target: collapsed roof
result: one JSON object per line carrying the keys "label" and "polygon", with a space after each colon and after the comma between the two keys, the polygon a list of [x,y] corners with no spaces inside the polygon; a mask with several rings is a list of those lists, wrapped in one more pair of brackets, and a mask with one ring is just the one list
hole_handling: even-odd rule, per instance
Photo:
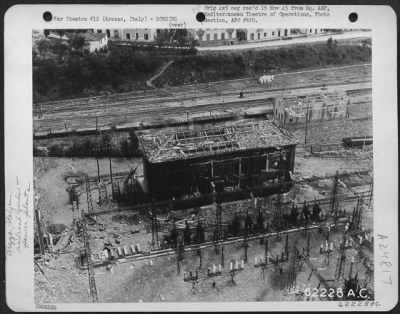
{"label": "collapsed roof", "polygon": [[264,121],[250,122],[239,121],[234,124],[196,130],[177,130],[173,131],[157,130],[139,134],[138,136],[141,149],[146,159],[153,163],[160,162],[187,159],[208,156],[230,152],[239,151],[243,151],[251,149],[260,149],[272,147],[279,147],[293,145],[297,144],[295,137],[285,129],[278,127],[275,123],[265,120]]}

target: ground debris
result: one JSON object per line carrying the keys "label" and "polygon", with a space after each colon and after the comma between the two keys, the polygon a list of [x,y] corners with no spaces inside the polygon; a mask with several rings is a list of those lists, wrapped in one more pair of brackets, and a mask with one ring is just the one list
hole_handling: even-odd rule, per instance
{"label": "ground debris", "polygon": [[72,231],[69,231],[69,232],[65,234],[62,236],[61,237],[57,243],[54,247],[54,251],[56,252],[64,250],[69,244],[70,241],[72,236]]}

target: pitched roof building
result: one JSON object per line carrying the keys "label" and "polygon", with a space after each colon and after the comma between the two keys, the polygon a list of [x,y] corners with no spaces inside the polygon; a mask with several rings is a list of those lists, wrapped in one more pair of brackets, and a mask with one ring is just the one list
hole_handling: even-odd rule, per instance
{"label": "pitched roof building", "polygon": [[97,33],[87,32],[83,34],[84,40],[85,38],[86,49],[88,49],[90,53],[91,52],[99,51],[102,49],[106,48],[108,45],[108,38],[107,34],[103,33]]}

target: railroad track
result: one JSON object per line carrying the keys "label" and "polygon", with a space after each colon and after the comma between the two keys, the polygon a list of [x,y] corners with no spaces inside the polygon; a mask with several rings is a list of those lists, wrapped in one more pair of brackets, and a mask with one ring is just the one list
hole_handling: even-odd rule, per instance
{"label": "railroad track", "polygon": [[[209,103],[192,107],[180,106],[173,106],[169,107],[167,103],[165,108],[158,104],[156,105],[143,106],[139,108],[135,108],[133,112],[129,112],[121,111],[126,108],[113,107],[112,113],[97,114],[93,116],[99,118],[111,116],[130,115],[137,115],[139,116],[162,111],[162,115],[174,113],[186,113],[189,109],[191,113],[202,112],[216,109],[215,106],[220,105],[229,106],[229,108],[248,106],[261,105],[267,102],[272,105],[272,101],[270,97],[266,97],[266,98],[235,101],[219,101],[211,104]],[[57,117],[45,117],[39,120],[34,120],[39,123],[44,122],[58,121],[64,118],[70,118],[70,113],[65,112],[64,115],[60,115]],[[80,115],[87,115],[77,118],[85,118],[89,115],[96,112],[86,111],[80,111]]]}
{"label": "railroad track", "polygon": [[[71,124],[71,115],[63,117],[44,118],[44,119],[34,121],[34,125],[35,131],[46,131],[50,128],[54,131],[58,129],[62,130],[65,128],[64,123],[68,120],[68,129],[81,128],[88,124],[88,119],[92,119],[89,125],[93,127],[95,126],[95,119],[98,118],[98,126],[100,127],[117,123],[121,124],[125,122],[132,122],[132,119],[139,121],[151,117],[160,116],[160,121],[165,121],[165,117],[172,117],[180,115],[185,115],[190,110],[190,114],[202,113],[216,110],[216,106],[221,106],[224,108],[218,108],[219,110],[223,110],[227,107],[230,109],[238,109],[243,110],[251,108],[254,106],[264,105],[268,105],[269,99],[261,99],[253,101],[221,103],[205,105],[190,108],[182,107],[167,108],[161,109],[160,107],[148,109],[149,108],[137,109],[133,112],[124,112],[115,110],[111,113],[98,114],[94,113],[87,114],[83,116],[74,116]],[[104,123],[105,119],[108,123]]]}
{"label": "railroad track", "polygon": [[[53,114],[59,112],[64,112],[79,111],[91,109],[99,110],[99,109],[111,107],[114,109],[120,106],[127,107],[125,106],[144,105],[149,105],[161,102],[166,103],[198,100],[202,98],[219,97],[226,97],[238,95],[238,90],[232,90],[222,91],[214,88],[211,90],[198,90],[187,92],[178,91],[172,95],[166,95],[154,97],[153,95],[130,95],[125,97],[117,96],[114,98],[97,98],[94,100],[89,99],[67,100],[58,102],[34,104],[34,106],[41,106],[41,110],[43,114]],[[327,84],[323,84],[319,83],[299,84],[284,88],[278,86],[274,88],[257,87],[253,88],[246,88],[246,94],[256,95],[265,93],[280,92],[291,90],[296,90],[306,88],[316,88],[325,86]],[[343,81],[330,82],[327,86],[352,85],[350,84],[370,83],[372,80],[362,80],[356,79],[344,84]],[[362,88],[358,88],[357,91],[364,89]]]}
{"label": "railroad track", "polygon": [[[172,87],[166,89],[150,90],[145,93],[132,92],[98,96],[46,102],[39,103],[43,110],[48,110],[48,112],[54,112],[63,110],[66,106],[68,111],[75,108],[81,108],[93,104],[97,106],[102,103],[112,103],[113,100],[118,101],[131,102],[144,99],[148,99],[151,101],[158,101],[161,96],[165,102],[168,98],[175,99],[177,94],[181,98],[197,98],[201,96],[206,97],[212,96],[216,93],[227,96],[227,95],[238,94],[236,89],[229,89],[225,92],[220,92],[226,90],[227,84],[242,82],[255,83],[256,87],[250,88],[246,87],[246,92],[261,92],[278,90],[282,90],[282,86],[281,82],[273,82],[266,88],[265,86],[261,87],[258,83],[258,77],[248,77],[239,79],[219,81],[207,83],[201,83],[193,85],[187,85]],[[275,77],[282,77],[289,76],[289,78],[311,72],[321,72],[330,70],[329,75],[332,75],[330,81],[320,80],[316,83],[313,83],[314,77],[308,78],[309,82],[302,84],[304,85],[294,84],[286,86],[286,90],[290,87],[297,88],[312,86],[317,86],[339,84],[344,82],[351,83],[360,82],[358,73],[355,73],[354,68],[364,68],[369,72],[371,64],[362,64],[353,66],[326,69],[322,69],[298,72],[276,74]],[[344,68],[351,68],[350,72],[345,75],[341,72],[336,73],[335,70],[343,71]],[[368,73],[362,81],[369,82],[371,73]]]}
{"label": "railroad track", "polygon": [[[68,130],[95,126],[95,119],[97,118],[99,127],[129,123],[146,121],[146,119],[154,120],[158,119],[161,123],[166,121],[166,118],[176,116],[184,116],[187,112],[194,113],[199,113],[218,110],[237,109],[248,109],[255,106],[264,105],[271,103],[271,97],[277,95],[265,95],[263,90],[263,97],[254,99],[245,98],[243,99],[233,99],[225,101],[220,97],[219,101],[213,103],[205,102],[202,105],[200,99],[196,98],[198,101],[191,105],[182,106],[182,102],[173,101],[173,105],[166,103],[161,104],[159,103],[147,105],[135,106],[124,103],[122,108],[111,104],[104,108],[100,105],[93,107],[93,110],[80,110],[80,112],[76,112],[72,115],[73,110],[63,112],[54,116],[45,116],[41,119],[34,119],[34,129],[36,132],[41,131],[47,131],[50,129],[53,131],[65,130],[65,123]],[[341,88],[351,88],[348,84],[341,84]]]}

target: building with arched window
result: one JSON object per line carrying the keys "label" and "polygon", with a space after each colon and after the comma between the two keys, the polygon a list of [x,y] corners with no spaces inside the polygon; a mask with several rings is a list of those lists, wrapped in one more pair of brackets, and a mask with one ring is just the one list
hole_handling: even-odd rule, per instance
{"label": "building with arched window", "polygon": [[108,44],[108,39],[107,34],[101,33],[92,33],[88,32],[83,34],[83,35],[85,42],[85,49],[89,51],[90,52],[95,52],[107,48]]}
{"label": "building with arched window", "polygon": [[296,32],[301,34],[310,36],[313,35],[318,35],[322,33],[325,33],[325,31],[324,29],[310,28],[308,29],[297,29]]}
{"label": "building with arched window", "polygon": [[197,40],[200,46],[208,46],[231,45],[246,42],[252,42],[273,40],[277,40],[281,38],[289,37],[291,34],[291,29],[188,29],[189,34],[195,39]]}
{"label": "building with arched window", "polygon": [[149,42],[154,41],[155,37],[157,33],[157,29],[151,29],[143,28],[141,29],[98,29],[97,32],[100,33],[106,33],[109,39],[112,40],[121,40],[132,41]]}
{"label": "building with arched window", "polygon": [[240,36],[249,42],[267,41],[270,40],[277,40],[281,38],[289,37],[291,34],[291,29],[244,29],[240,31],[245,34],[244,35]]}
{"label": "building with arched window", "polygon": [[237,33],[235,29],[188,29],[189,36],[197,40],[200,46],[211,46],[228,45],[232,45],[237,43]]}
{"label": "building with arched window", "polygon": [[[287,28],[271,29],[228,29],[187,29],[187,36],[196,40],[200,46],[213,46],[232,45],[249,42],[260,42],[264,41],[286,39],[301,36],[314,36],[325,32],[325,30],[312,28],[308,29],[291,29]],[[137,41],[140,42],[151,42],[155,40],[157,33],[161,30],[155,29],[144,29],[99,29],[95,32],[102,33],[106,33],[110,41],[111,40]]]}

